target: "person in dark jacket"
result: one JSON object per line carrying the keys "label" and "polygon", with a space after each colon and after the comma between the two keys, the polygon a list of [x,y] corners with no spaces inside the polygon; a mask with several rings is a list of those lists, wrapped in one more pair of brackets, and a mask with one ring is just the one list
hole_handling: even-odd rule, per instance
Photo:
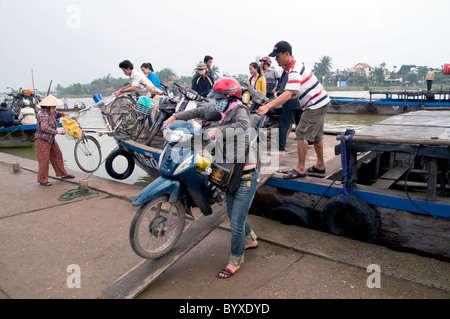
{"label": "person in dark jacket", "polygon": [[14,114],[12,110],[8,107],[6,102],[2,102],[4,103],[1,103],[0,114],[0,128],[4,128],[13,126],[14,122]]}
{"label": "person in dark jacket", "polygon": [[[230,254],[227,266],[216,275],[221,279],[227,279],[234,275],[240,268],[244,260],[244,254],[246,250],[258,248],[257,236],[247,222],[247,216],[256,191],[259,180],[259,176],[254,157],[244,151],[250,145],[245,141],[246,148],[239,147],[238,143],[226,142],[226,136],[233,132],[239,140],[244,132],[250,129],[250,114],[248,108],[241,102],[242,94],[241,86],[237,80],[230,78],[223,78],[216,81],[208,98],[215,99],[215,105],[196,108],[175,114],[165,121],[162,127],[177,120],[187,120],[195,118],[205,118],[208,112],[215,110],[222,113],[222,120],[207,134],[211,139],[216,141],[216,150],[220,150],[225,162],[233,161],[237,164],[241,159],[245,164],[243,174],[238,188],[234,193],[226,192],[227,214],[230,220],[231,238]],[[216,136],[225,137],[225,141],[220,138],[216,139]],[[235,154],[226,153],[230,151]]]}
{"label": "person in dark jacket", "polygon": [[206,97],[207,95],[211,90],[214,84],[214,82],[208,74],[206,73],[207,67],[205,63],[200,63],[197,67],[197,71],[198,71],[194,76],[192,82],[192,89],[198,93],[203,97]]}

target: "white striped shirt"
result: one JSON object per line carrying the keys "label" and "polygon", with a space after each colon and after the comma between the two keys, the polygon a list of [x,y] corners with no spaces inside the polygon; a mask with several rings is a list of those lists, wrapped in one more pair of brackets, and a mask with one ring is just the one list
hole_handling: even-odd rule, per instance
{"label": "white striped shirt", "polygon": [[326,105],[331,101],[326,91],[310,69],[306,67],[304,63],[299,63],[295,60],[293,60],[288,68],[284,71],[288,73],[288,81],[286,85],[285,90],[293,91],[299,99],[301,107],[304,111],[306,108],[317,109]]}

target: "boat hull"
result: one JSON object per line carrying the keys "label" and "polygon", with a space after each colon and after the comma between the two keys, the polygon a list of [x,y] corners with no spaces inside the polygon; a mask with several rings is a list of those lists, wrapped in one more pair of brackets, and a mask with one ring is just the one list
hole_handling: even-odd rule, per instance
{"label": "boat hull", "polygon": [[26,147],[31,147],[34,143],[34,137],[37,126],[35,125],[25,126],[14,126],[13,127],[0,129],[0,148],[7,148]]}
{"label": "boat hull", "polygon": [[[369,205],[375,210],[379,222],[378,234],[373,243],[394,249],[418,254],[450,262],[450,218],[434,217],[419,213],[407,197],[400,193],[377,191],[367,186],[359,185],[353,194],[362,200],[366,200]],[[336,196],[342,193],[342,187],[332,187],[327,189],[332,181],[309,177],[304,180],[288,181],[281,178],[273,177],[257,190],[251,209],[251,213],[265,216],[274,208],[287,203],[292,203],[307,209],[314,207],[309,218],[311,229],[324,230],[320,215],[330,197]],[[417,204],[439,214],[450,211],[450,206],[441,204],[421,201]],[[325,192],[327,196],[321,197]]]}
{"label": "boat hull", "polygon": [[[370,91],[370,99],[351,97],[330,97],[331,101],[331,106],[328,110],[329,113],[360,114],[362,113],[380,115],[392,115],[422,110],[450,109],[450,91],[443,91],[403,90],[387,90],[383,91]],[[374,98],[385,95],[385,98]]]}

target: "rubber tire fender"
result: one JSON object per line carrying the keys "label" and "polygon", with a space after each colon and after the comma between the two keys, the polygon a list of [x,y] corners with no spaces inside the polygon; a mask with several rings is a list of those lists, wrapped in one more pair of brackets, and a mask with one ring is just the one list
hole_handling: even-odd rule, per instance
{"label": "rubber tire fender", "polygon": [[331,103],[331,107],[332,105],[333,109],[337,110],[340,109],[340,104],[338,102],[334,101],[332,102]]}
{"label": "rubber tire fender", "polygon": [[279,206],[275,207],[269,211],[266,218],[272,219],[278,221],[283,224],[290,225],[296,225],[308,228],[310,228],[310,224],[309,220],[310,216],[310,212],[306,209],[297,204],[293,203],[284,203]]}
{"label": "rubber tire fender", "polygon": [[422,110],[426,109],[425,108],[425,104],[423,103],[419,103],[416,107],[416,109],[417,111]]}
{"label": "rubber tire fender", "polygon": [[[107,172],[111,177],[115,179],[122,180],[128,178],[133,173],[135,166],[135,164],[133,156],[128,152],[122,149],[119,149],[114,151],[109,154],[105,161],[105,168]],[[127,162],[127,166],[126,170],[122,173],[118,173],[114,170],[113,165],[114,160],[119,156],[122,156],[126,158]]]}
{"label": "rubber tire fender", "polygon": [[376,108],[376,105],[372,102],[368,102],[366,105],[366,109],[367,111],[373,113],[371,112],[375,112]]}
{"label": "rubber tire fender", "polygon": [[405,105],[402,105],[401,113],[402,111],[402,113],[406,113],[410,112],[410,106],[407,104],[403,104]]}
{"label": "rubber tire fender", "polygon": [[[355,196],[347,197],[345,199],[345,209],[343,206],[343,196],[345,195],[341,194],[330,198],[326,204],[320,215],[322,222],[327,230],[331,233],[340,236],[356,239],[367,242],[372,242],[376,237],[378,233],[379,223],[375,210],[368,205],[366,201],[359,199]],[[345,219],[344,215],[350,214],[353,220],[357,222],[357,229],[352,231],[344,228],[349,225],[347,224],[343,227],[338,224]]]}

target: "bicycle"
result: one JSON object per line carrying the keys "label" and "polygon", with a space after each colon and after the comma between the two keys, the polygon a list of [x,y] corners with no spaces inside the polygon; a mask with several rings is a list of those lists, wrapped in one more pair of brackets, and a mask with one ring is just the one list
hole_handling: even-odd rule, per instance
{"label": "bicycle", "polygon": [[132,95],[128,94],[124,94],[115,99],[114,93],[102,107],[102,111],[109,119],[112,127],[117,129],[117,131],[123,134],[128,135],[134,140],[138,138],[145,126],[145,122],[150,114],[152,108],[142,107]]}
{"label": "bicycle", "polygon": [[[83,172],[92,173],[98,169],[102,162],[102,155],[100,143],[98,141],[94,136],[85,134],[88,133],[94,133],[100,136],[105,135],[117,137],[117,133],[121,126],[123,121],[127,119],[127,115],[123,114],[116,119],[116,125],[114,128],[111,124],[110,115],[102,112],[101,113],[104,126],[99,128],[87,127],[83,127],[78,121],[81,115],[93,107],[89,107],[87,108],[78,110],[75,118],[67,118],[63,119],[63,127],[69,134],[77,140],[74,147],[74,157],[77,165]],[[139,114],[139,120],[134,123],[130,128],[130,132],[129,136],[135,140],[138,137],[144,126],[146,117],[140,116]]]}
{"label": "bicycle", "polygon": [[27,90],[24,91],[21,87],[17,93],[13,88],[9,87],[6,87],[11,90],[11,93],[8,93],[9,98],[4,100],[9,104],[9,105],[14,114],[19,114],[21,109],[24,105],[24,100],[27,99],[29,100],[31,104],[38,104],[42,99],[39,93],[35,91]]}
{"label": "bicycle", "polygon": [[11,89],[12,92],[7,95],[10,96],[10,107],[14,114],[19,114],[20,111],[23,106],[23,100],[24,96],[22,88],[19,89],[19,92],[16,92],[13,88],[9,87],[6,88]]}

